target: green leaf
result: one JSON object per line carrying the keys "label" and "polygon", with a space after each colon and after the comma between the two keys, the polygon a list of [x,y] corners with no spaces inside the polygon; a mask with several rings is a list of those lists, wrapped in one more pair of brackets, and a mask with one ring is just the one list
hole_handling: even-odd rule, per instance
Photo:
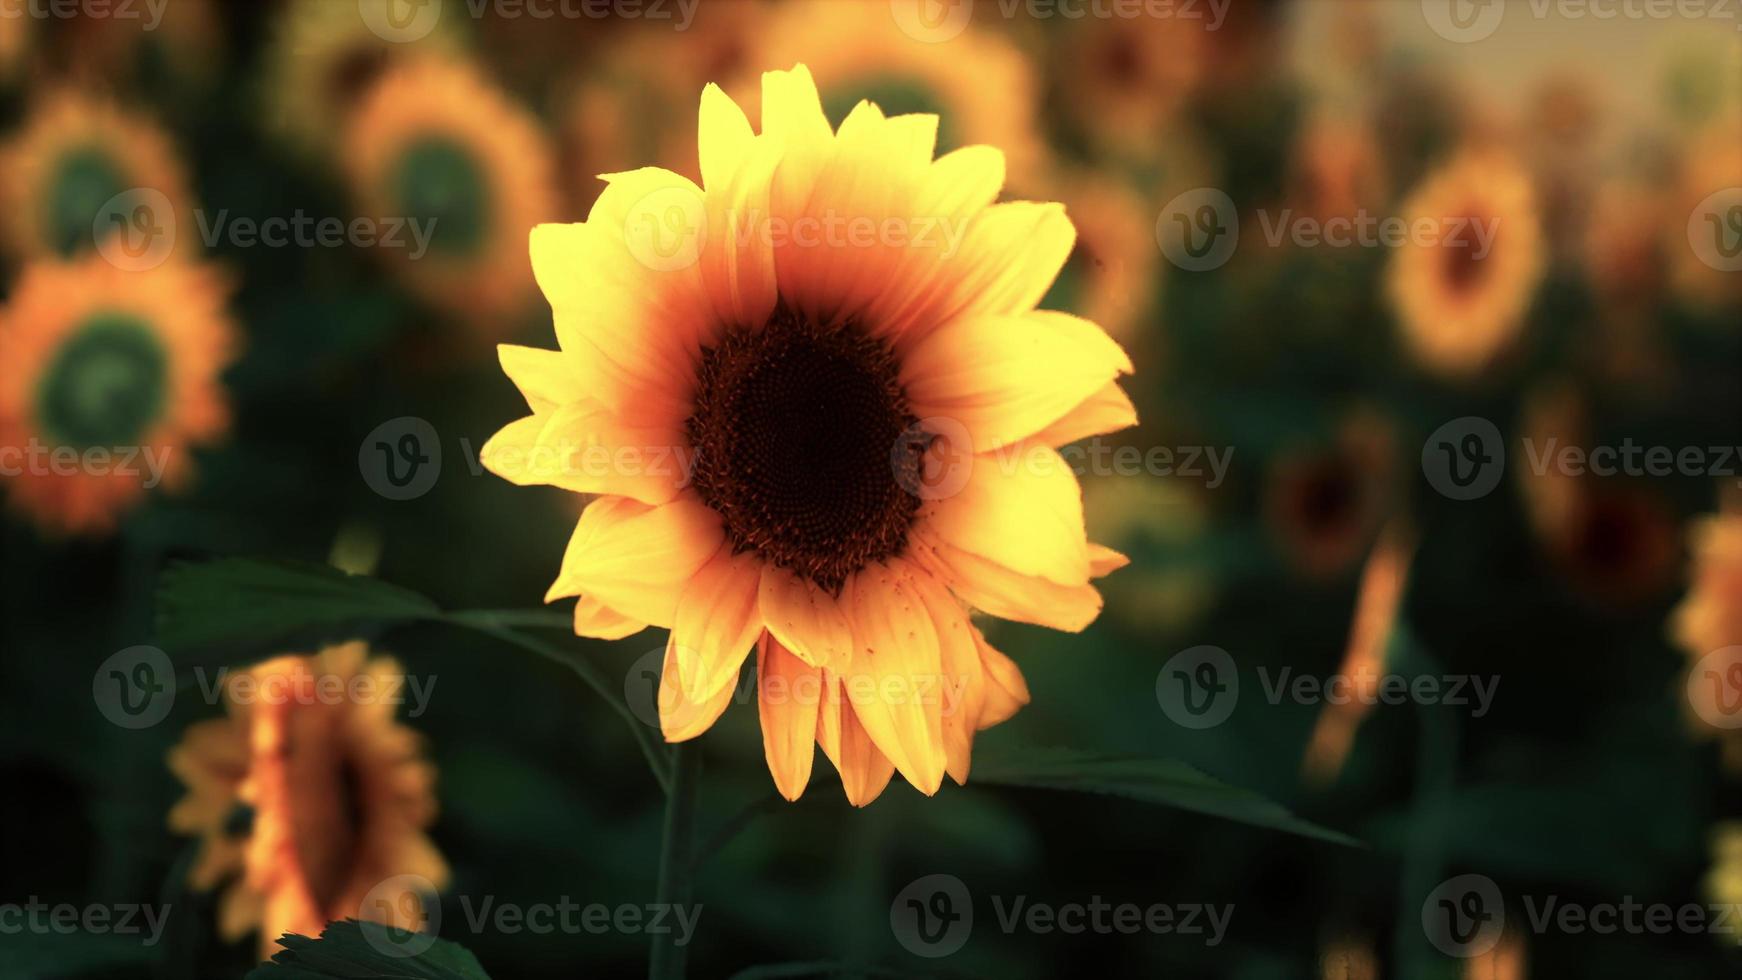
{"label": "green leaf", "polygon": [[1187,810],[1349,846],[1365,846],[1349,836],[1295,817],[1288,809],[1253,791],[1226,784],[1177,760],[1109,755],[1065,749],[1045,749],[976,756],[971,778],[972,785],[1004,785],[1112,795]]}
{"label": "green leaf", "polygon": [[424,596],[377,579],[349,574],[328,566],[300,562],[221,558],[212,562],[174,564],[164,571],[157,592],[157,632],[160,645],[171,651],[261,643],[299,632],[360,622],[387,623],[437,616],[437,606]]}
{"label": "green leaf", "polygon": [[[368,980],[424,978],[428,980],[490,980],[473,955],[456,943],[373,923],[348,919],[327,924],[318,939],[292,934],[281,937],[278,942],[285,947],[268,962],[248,972],[246,980]],[[430,944],[413,955],[406,955],[426,942]]]}

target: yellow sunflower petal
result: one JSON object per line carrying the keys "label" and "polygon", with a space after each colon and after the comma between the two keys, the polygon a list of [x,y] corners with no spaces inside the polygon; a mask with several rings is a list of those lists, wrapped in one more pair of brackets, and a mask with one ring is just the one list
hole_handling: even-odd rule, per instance
{"label": "yellow sunflower petal", "polygon": [[1092,578],[1100,578],[1130,564],[1129,557],[1106,546],[1090,542],[1088,546],[1090,561],[1090,573]]}
{"label": "yellow sunflower petal", "polygon": [[[731,167],[707,182],[707,196],[704,205],[706,239],[699,257],[701,274],[717,320],[735,326],[761,326],[780,299],[775,284],[775,261],[768,220],[775,170],[780,164],[780,146],[771,139],[753,139],[741,144],[742,131],[726,135],[708,132],[711,113],[737,113],[737,122],[744,120],[744,113],[716,88],[717,99],[702,98],[702,151],[715,158],[737,155]],[[723,148],[706,143],[710,138],[727,144]],[[729,127],[716,120],[713,127]]]}
{"label": "yellow sunflower petal", "polygon": [[941,711],[947,772],[959,784],[965,783],[969,772],[973,737],[981,711],[983,677],[974,631],[965,610],[940,582],[928,575],[916,575],[914,581],[926,610],[936,628],[940,649],[941,679],[940,683]]}
{"label": "yellow sunflower petal", "polygon": [[852,635],[846,614],[837,598],[812,582],[778,566],[768,565],[763,569],[759,595],[761,617],[766,627],[788,651],[812,666],[844,665],[852,649]]}
{"label": "yellow sunflower petal", "polygon": [[787,800],[797,800],[808,783],[814,758],[817,720],[821,698],[821,675],[819,670],[796,657],[771,635],[764,633],[758,644],[758,678],[759,714],[767,762],[778,790]]}
{"label": "yellow sunflower petal", "polygon": [[621,639],[647,629],[649,624],[632,619],[607,607],[591,596],[582,596],[577,602],[574,614],[574,631],[576,635],[608,640]]}
{"label": "yellow sunflower petal", "polygon": [[963,318],[936,330],[907,353],[902,370],[904,384],[917,416],[951,418],[969,430],[975,452],[986,452],[1034,435],[1098,392],[1121,373],[1131,372],[1132,364],[1119,345],[1097,325],[1069,314],[1052,311],[1034,311],[1018,315],[993,315]]}
{"label": "yellow sunflower petal", "polygon": [[499,360],[504,371],[520,391],[535,414],[546,413],[582,394],[584,377],[571,362],[571,356],[561,352],[501,343],[498,347]]}
{"label": "yellow sunflower petal", "polygon": [[886,565],[872,565],[854,575],[846,584],[844,593],[854,639],[854,651],[840,676],[855,714],[875,743],[910,783],[927,795],[936,793],[946,766],[938,685],[942,673],[938,636],[912,576],[925,573],[898,559]]}
{"label": "yellow sunflower petal", "polygon": [[678,657],[675,638],[669,640],[663,663],[657,699],[662,733],[667,742],[681,742],[697,737],[712,726],[732,700],[735,690],[735,685],[726,685],[706,698],[693,701],[684,691],[679,678]]}
{"label": "yellow sunflower petal", "polygon": [[1068,632],[1079,632],[1092,623],[1102,609],[1103,601],[1098,591],[1091,585],[1066,586],[1038,576],[1023,575],[992,561],[938,541],[923,553],[927,563],[948,583],[953,592],[972,607],[999,618],[1039,625]]}
{"label": "yellow sunflower petal", "polygon": [[908,293],[908,300],[891,316],[914,327],[903,334],[906,343],[921,341],[929,330],[963,317],[991,314],[1017,314],[1032,311],[1051,286],[1075,245],[1075,230],[1060,204],[1019,201],[991,205],[973,216],[966,225],[956,251],[931,271],[929,279]]}
{"label": "yellow sunflower petal", "polygon": [[829,670],[822,669],[825,696],[818,710],[817,742],[838,770],[846,797],[851,805],[861,808],[873,801],[889,783],[895,771],[894,765],[874,743],[842,691],[840,679]]}
{"label": "yellow sunflower petal", "polygon": [[978,726],[982,730],[1003,722],[1030,701],[1030,695],[1026,682],[1018,667],[1010,658],[990,645],[979,631],[975,630],[974,636],[977,644],[986,681]]}
{"label": "yellow sunflower petal", "polygon": [[699,113],[698,153],[704,189],[724,186],[750,152],[756,136],[744,112],[717,84],[708,83],[703,90]]}
{"label": "yellow sunflower petal", "polygon": [[734,683],[762,627],[757,600],[761,574],[761,559],[752,552],[734,554],[732,545],[725,542],[683,587],[672,629],[672,641],[685,694],[693,701],[702,701]]}
{"label": "yellow sunflower petal", "polygon": [[1089,437],[1118,431],[1138,424],[1137,412],[1130,399],[1117,383],[1110,382],[1063,415],[1030,437],[1036,443],[1056,447]]}
{"label": "yellow sunflower petal", "polygon": [[975,456],[961,491],[932,502],[923,519],[944,543],[999,564],[1021,575],[1041,577],[1065,586],[1085,585],[1090,576],[1080,487],[1073,472],[1054,449],[1026,442],[1010,453]]}
{"label": "yellow sunflower petal", "polygon": [[775,177],[772,201],[773,214],[788,215],[798,213],[809,196],[823,162],[833,151],[833,132],[823,112],[817,88],[808,68],[801,64],[788,71],[767,71],[762,75],[761,133],[781,148],[782,163]]}
{"label": "yellow sunflower petal", "polygon": [[701,189],[686,178],[659,168],[604,175],[607,184],[583,224],[538,224],[530,235],[530,253],[535,279],[551,305],[559,344],[586,374],[586,393],[614,408],[671,421],[688,415],[682,382],[687,379],[713,320],[698,264],[693,259],[704,199]]}
{"label": "yellow sunflower petal", "polygon": [[691,497],[683,496],[667,504],[653,507],[623,498],[606,496],[591,502],[581,516],[564,557],[562,568],[546,597],[547,602],[557,598],[587,594],[623,615],[653,625],[668,626],[675,621],[678,600],[689,580],[718,550],[723,538],[718,515]]}
{"label": "yellow sunflower petal", "polygon": [[667,426],[646,426],[627,422],[588,399],[561,405],[547,415],[535,415],[510,424],[490,439],[480,451],[480,462],[493,473],[518,485],[550,485],[576,492],[626,496],[648,504],[663,504],[674,498],[685,481],[685,442],[679,431]]}

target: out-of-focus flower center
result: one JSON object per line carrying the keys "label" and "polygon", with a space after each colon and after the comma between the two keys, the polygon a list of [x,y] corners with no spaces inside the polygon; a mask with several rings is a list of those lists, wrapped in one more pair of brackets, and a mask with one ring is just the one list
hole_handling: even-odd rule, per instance
{"label": "out-of-focus flower center", "polygon": [[834,592],[854,570],[898,553],[904,545],[920,500],[902,488],[916,486],[924,446],[905,437],[916,422],[898,381],[898,362],[886,344],[866,334],[855,322],[829,326],[815,325],[781,306],[765,327],[734,330],[703,353],[693,414],[686,425],[697,456],[694,483],[704,502],[721,514],[727,535],[737,550],[752,550]]}
{"label": "out-of-focus flower center", "polygon": [[41,379],[36,408],[40,425],[58,444],[78,448],[136,446],[163,411],[167,393],[167,359],[161,344],[145,324],[126,314],[108,313],[93,317],[62,344]]}
{"label": "out-of-focus flower center", "polygon": [[369,817],[363,779],[341,739],[336,737],[340,729],[328,712],[303,706],[291,711],[286,733],[284,765],[293,842],[301,872],[314,902],[325,911],[341,897],[356,867]]}
{"label": "out-of-focus flower center", "polygon": [[1488,254],[1479,254],[1482,247],[1477,238],[1476,231],[1480,219],[1467,218],[1460,221],[1448,222],[1448,238],[1441,245],[1446,280],[1455,291],[1466,292],[1476,287],[1486,273]]}
{"label": "out-of-focus flower center", "polygon": [[98,148],[82,148],[67,153],[54,169],[53,183],[44,197],[45,217],[43,228],[45,243],[60,254],[70,256],[92,245],[95,233],[93,223],[106,202],[130,188],[119,164]]}
{"label": "out-of-focus flower center", "polygon": [[490,196],[484,172],[471,151],[454,140],[433,136],[416,141],[404,149],[390,179],[405,217],[429,224],[431,249],[438,254],[458,257],[478,254],[485,245],[489,223]]}

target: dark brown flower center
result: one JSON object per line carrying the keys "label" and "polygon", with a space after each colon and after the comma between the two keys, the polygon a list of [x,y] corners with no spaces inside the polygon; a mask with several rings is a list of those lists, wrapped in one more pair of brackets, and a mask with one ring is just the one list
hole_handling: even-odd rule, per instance
{"label": "dark brown flower center", "polygon": [[898,378],[898,362],[889,347],[852,320],[836,325],[818,325],[780,306],[764,327],[735,329],[703,352],[693,413],[686,425],[696,456],[693,481],[703,501],[722,516],[726,533],[737,551],[750,550],[834,592],[854,570],[900,553],[920,501],[903,487],[916,487],[924,444],[910,436],[918,430]]}

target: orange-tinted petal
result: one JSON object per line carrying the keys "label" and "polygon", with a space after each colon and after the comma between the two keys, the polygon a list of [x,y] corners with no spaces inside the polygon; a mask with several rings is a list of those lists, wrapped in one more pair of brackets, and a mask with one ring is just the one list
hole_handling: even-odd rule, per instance
{"label": "orange-tinted petal", "polygon": [[764,633],[758,644],[758,677],[759,715],[767,762],[778,791],[788,800],[797,800],[808,782],[812,768],[818,712],[822,697],[821,671],[796,657],[771,635]]}
{"label": "orange-tinted petal", "polygon": [[586,594],[627,617],[654,625],[669,626],[675,621],[678,602],[691,578],[718,550],[724,539],[717,514],[687,495],[655,508],[621,497],[601,497],[587,505],[566,550],[561,570],[545,600]]}
{"label": "orange-tinted petal", "polygon": [[767,628],[787,650],[813,666],[844,665],[852,648],[852,636],[846,614],[837,598],[813,583],[781,567],[769,565],[763,569],[759,595],[761,617]]}
{"label": "orange-tinted petal", "polygon": [[679,680],[678,655],[674,639],[669,639],[663,663],[657,698],[662,734],[668,742],[681,742],[697,737],[709,729],[730,703],[736,690],[735,685],[727,684],[706,698],[694,701],[685,693]]}
{"label": "orange-tinted petal", "polygon": [[930,333],[907,353],[902,368],[903,382],[917,416],[951,418],[969,430],[975,452],[985,452],[1029,438],[1080,405],[1133,366],[1123,350],[1097,325],[1069,314],[1052,311],[1032,311],[1024,314],[963,317]]}
{"label": "orange-tinted petal", "polygon": [[763,628],[757,602],[762,567],[760,558],[752,552],[734,554],[731,543],[722,543],[715,555],[696,572],[685,587],[677,608],[671,635],[683,688],[691,700],[700,701],[735,683],[743,663]]}
{"label": "orange-tinted petal", "polygon": [[825,754],[839,771],[846,797],[851,805],[861,807],[873,801],[889,783],[895,770],[893,764],[873,742],[842,690],[840,679],[826,668],[821,671],[825,694],[819,709],[816,737]]}
{"label": "orange-tinted petal", "polygon": [[942,673],[937,632],[912,576],[925,573],[898,559],[886,564],[874,564],[852,575],[843,591],[854,640],[852,656],[840,675],[855,714],[876,744],[910,783],[926,795],[936,792],[946,768],[939,687]]}
{"label": "orange-tinted petal", "polygon": [[932,501],[923,520],[942,542],[1023,575],[1044,578],[1061,585],[1078,586],[1089,581],[1089,566],[1081,494],[1075,475],[1054,449],[1026,442],[1006,452],[975,456],[960,492]]}

